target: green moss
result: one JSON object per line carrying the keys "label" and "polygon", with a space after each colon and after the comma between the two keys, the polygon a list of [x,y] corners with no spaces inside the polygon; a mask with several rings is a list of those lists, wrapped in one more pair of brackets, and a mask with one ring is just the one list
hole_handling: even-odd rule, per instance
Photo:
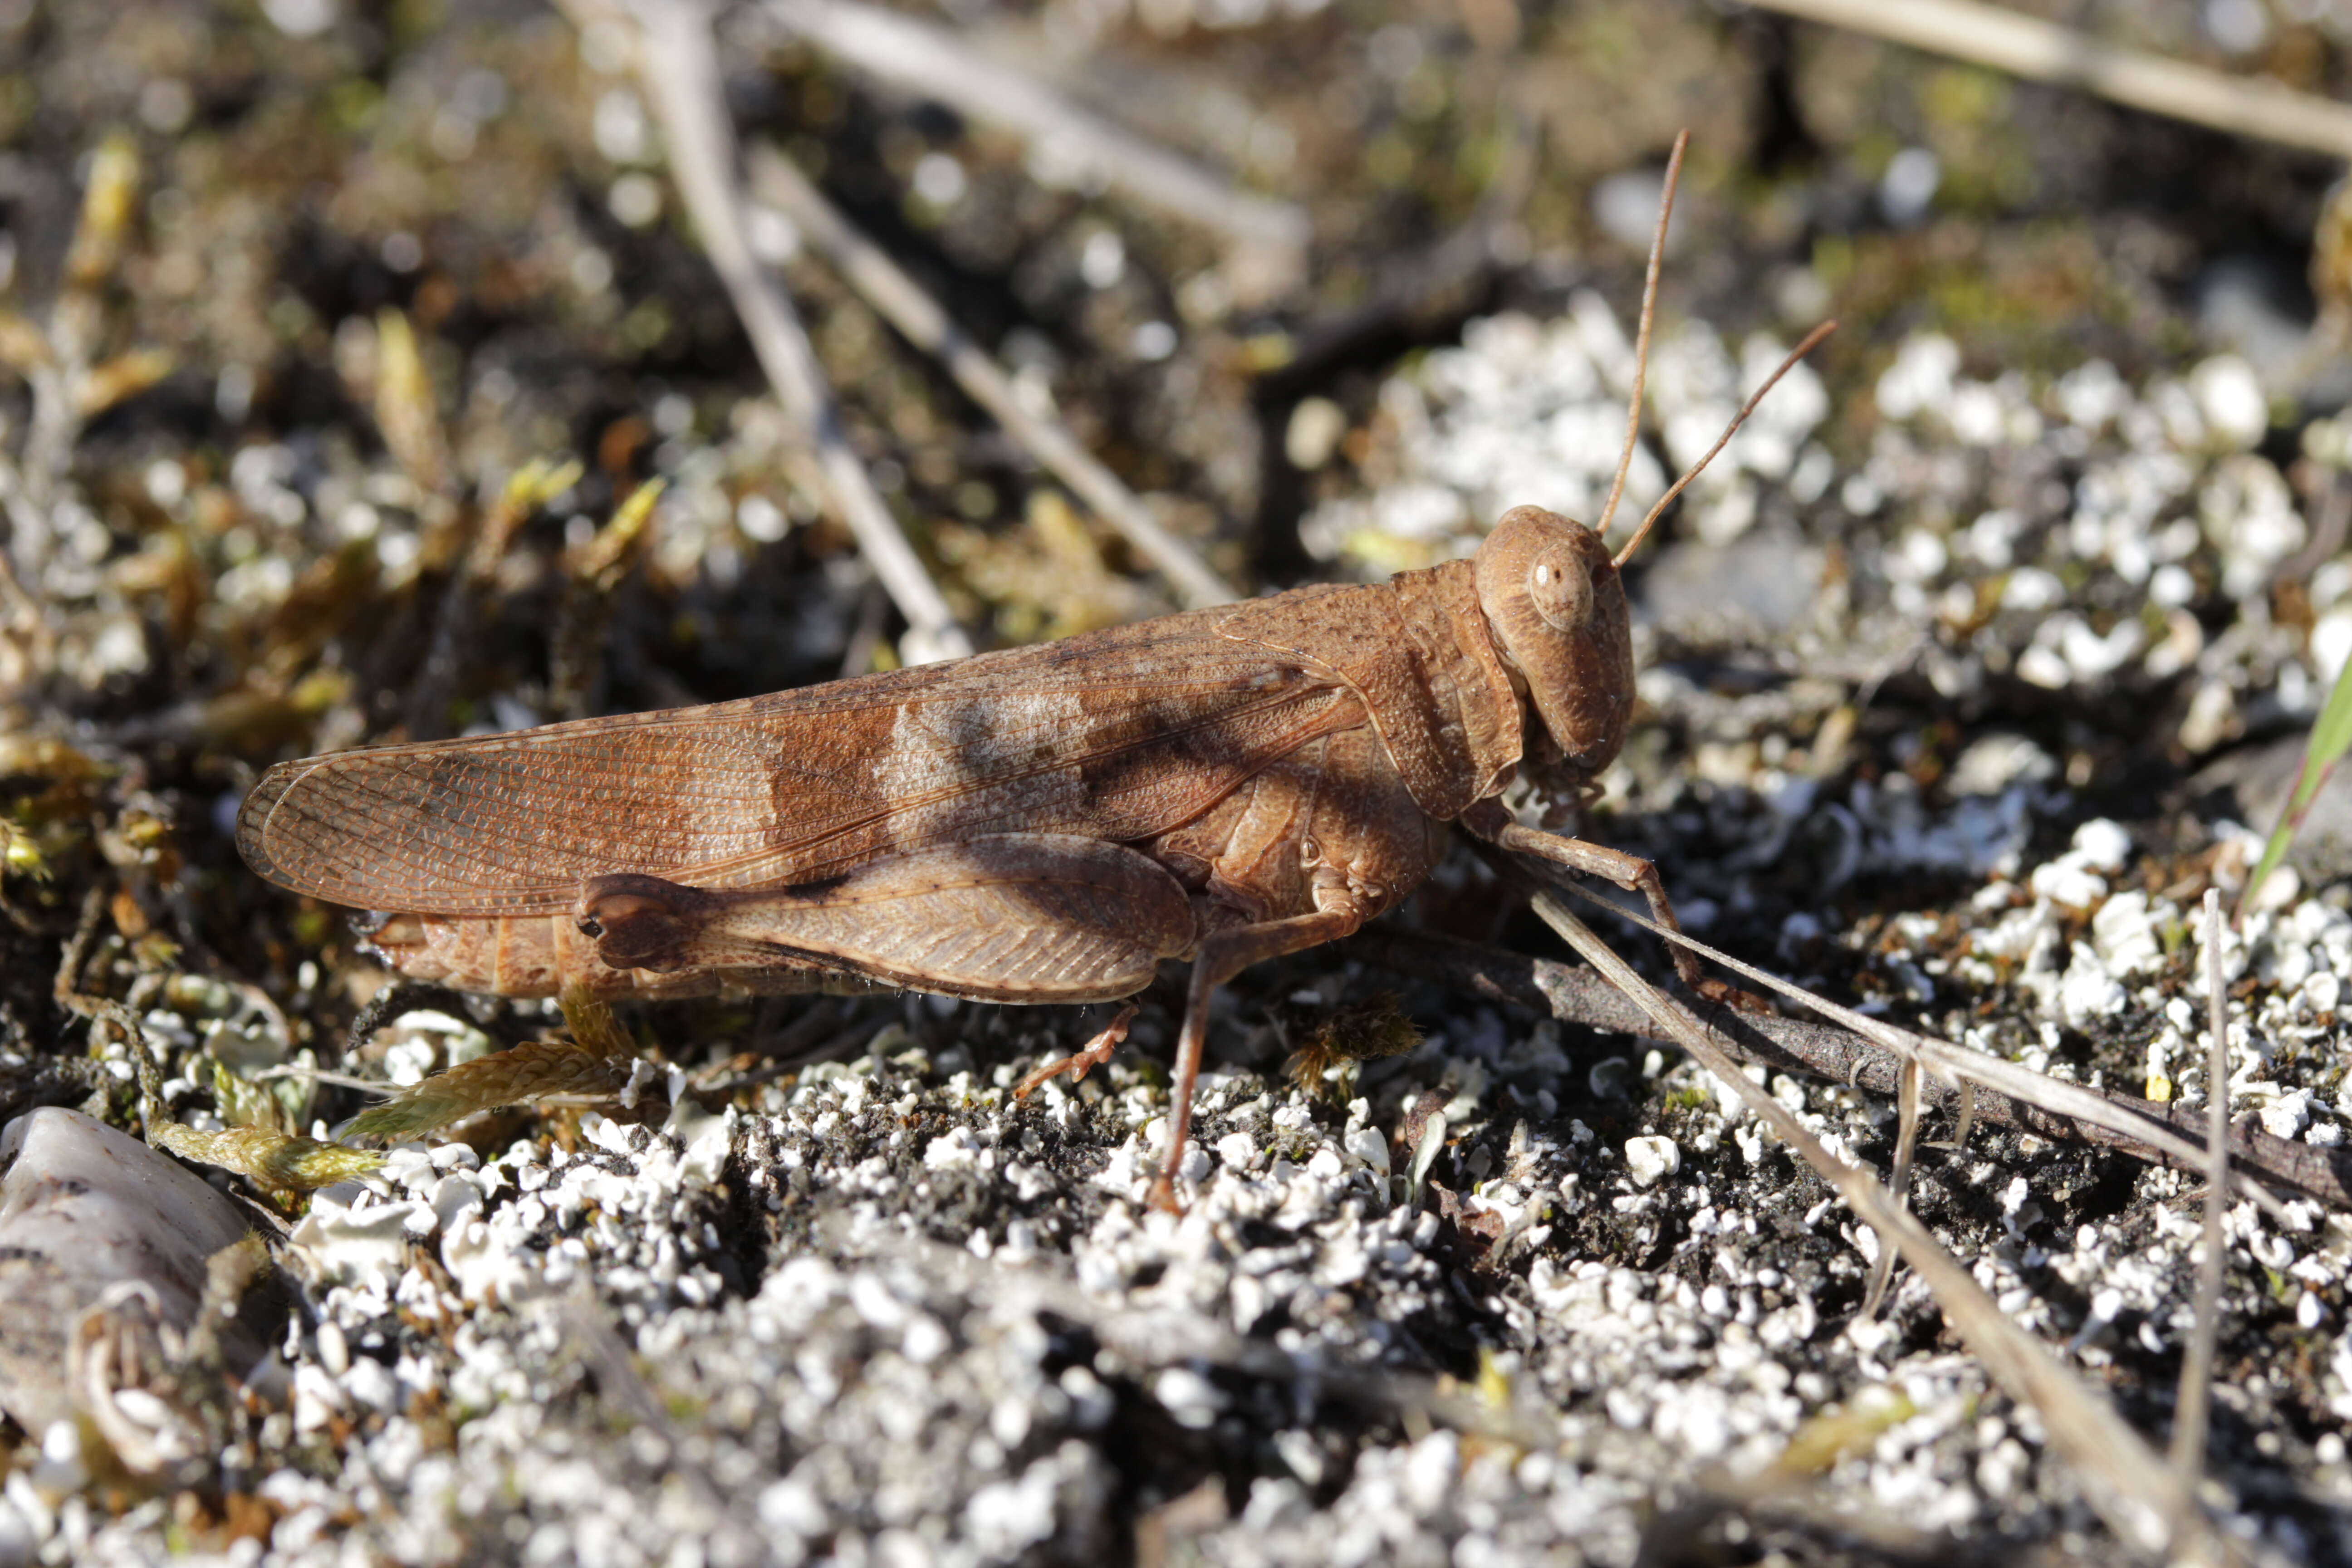
{"label": "green moss", "polygon": [[1663,1097],[1662,1105],[1665,1110],[1696,1111],[1707,1106],[1712,1100],[1712,1093],[1706,1086],[1696,1084],[1687,1084],[1670,1091]]}
{"label": "green moss", "polygon": [[1920,93],[1931,122],[1941,128],[1963,131],[1979,131],[1997,126],[2008,116],[2014,92],[2010,78],[1981,68],[1954,65],[1934,71]]}

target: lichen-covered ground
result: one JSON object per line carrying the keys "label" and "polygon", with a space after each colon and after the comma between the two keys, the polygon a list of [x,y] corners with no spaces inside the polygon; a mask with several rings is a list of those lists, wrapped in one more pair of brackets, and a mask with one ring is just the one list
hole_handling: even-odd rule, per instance
{"label": "lichen-covered ground", "polygon": [[[1271,297],[1183,222],[1055,184],[1049,159],[833,64],[753,5],[726,15],[729,107],[747,137],[782,146],[1244,591],[1451,559],[1512,503],[1591,514],[1614,458],[1642,253],[1672,130],[1695,131],[1633,493],[1645,503],[1813,320],[1845,323],[1702,480],[1635,574],[1643,715],[1585,834],[1654,857],[1694,931],[1833,996],[2056,1075],[2195,1107],[2206,1102],[2200,897],[2238,894],[2352,636],[2352,459],[2331,245],[2324,165],[1763,16],[1690,5],[1054,4],[954,12],[974,38],[1313,218],[1307,279]],[[130,1473],[92,1428],[0,1429],[0,1564],[208,1556],[269,1563],[1431,1563],[2117,1556],[2072,1475],[1905,1274],[1880,1315],[1860,1314],[1877,1244],[1821,1184],[1670,1047],[1562,1026],[1374,965],[1344,946],[1265,966],[1220,998],[1181,1220],[1145,1210],[1181,988],[1163,979],[1109,1068],[1014,1105],[1008,1086],[1100,1019],[909,998],[674,1006],[628,1016],[654,1067],[619,1098],[480,1117],[370,1178],[278,1205],[251,1186],[295,1298],[272,1354],[238,1390],[180,1391],[210,1448],[156,1475]],[[736,697],[888,663],[900,628],[847,538],[798,488],[806,465],[684,222],[622,49],[533,5],[0,5],[8,595],[0,646],[0,1119],[47,1102],[139,1123],[128,1047],[58,1001],[55,977],[131,1007],[179,1122],[329,1128],[395,1084],[561,1026],[551,1009],[436,998],[346,1050],[351,1020],[382,981],[341,912],[269,891],[236,861],[226,824],[268,762],[363,742]],[[772,222],[764,226],[884,495],[984,642],[1028,641],[1165,610],[1166,590]],[[2162,1445],[2188,1325],[2201,1183],[2123,1155],[1982,1127],[1920,1157],[1914,1206],[1991,1293]],[[2352,1559],[2352,1221],[2299,1199],[2280,1221],[2234,1207],[2206,1503],[2257,1557]],[[2225,942],[2234,1113],[2344,1166],[2352,812],[2326,795],[2305,847]],[[2128,40],[2341,94],[2352,12],[2263,5],[2146,7]],[[1439,873],[1401,923],[1557,957],[1465,856]],[[1895,1110],[1860,1089],[1771,1074],[1767,1086],[1835,1150],[1887,1165]],[[1321,1031],[1383,1020],[1388,994],[1423,1043],[1302,1091],[1283,1064]],[[488,549],[488,503],[532,459],[583,466]],[[606,524],[646,477],[668,484],[641,540]]]}

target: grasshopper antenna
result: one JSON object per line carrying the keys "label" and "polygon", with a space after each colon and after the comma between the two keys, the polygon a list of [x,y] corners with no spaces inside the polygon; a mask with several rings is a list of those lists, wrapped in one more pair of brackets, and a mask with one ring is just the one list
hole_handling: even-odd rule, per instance
{"label": "grasshopper antenna", "polygon": [[1686,128],[1677,133],[1667,165],[1655,231],[1648,259],[1643,296],[1637,333],[1636,358],[1628,408],[1626,434],[1609,495],[1594,529],[1604,539],[1622,492],[1638,439],[1647,359],[1660,277],[1661,264],[1680,168],[1689,136]]}
{"label": "grasshopper antenna", "polygon": [[1612,565],[1622,570],[1660,515],[1710,463],[1773,387],[1796,364],[1836,330],[1838,323],[1833,320],[1821,323],[1797,345],[1748,400],[1708,451],[1675,481],[1650,510],[1627,543],[1612,560]]}

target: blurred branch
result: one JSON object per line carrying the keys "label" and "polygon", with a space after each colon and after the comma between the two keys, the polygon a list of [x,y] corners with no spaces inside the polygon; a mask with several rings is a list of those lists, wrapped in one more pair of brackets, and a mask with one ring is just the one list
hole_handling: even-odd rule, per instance
{"label": "blurred branch", "polygon": [[[136,198],[140,172],[138,154],[128,136],[115,135],[102,142],[93,155],[79,219],[64,267],[62,286],[43,330],[46,352],[23,367],[35,395],[23,458],[23,479],[34,506],[45,513],[54,503],[70,461],[71,451],[89,408],[89,384],[104,324],[104,290],[119,263]],[[39,554],[20,554],[17,564],[37,592],[40,574]]]}
{"label": "blurred branch", "polygon": [[1139,497],[1081,445],[1057,419],[1034,415],[1023,405],[1004,373],[890,257],[858,230],[795,166],[772,148],[756,147],[747,156],[752,198],[782,212],[869,303],[913,343],[940,360],[958,383],[1021,446],[1123,534],[1171,584],[1186,607],[1200,608],[1232,602],[1235,594],[1190,547],[1162,527]]}
{"label": "blurred branch", "polygon": [[1304,278],[1312,223],[1296,205],[1236,189],[1229,181],[1073,103],[1050,86],[1027,73],[987,58],[955,33],[852,0],[768,0],[768,13],[811,44],[875,77],[919,94],[1030,142],[1051,161],[1184,220],[1223,234],[1236,246],[1232,281],[1238,296],[1263,300],[1286,292]]}
{"label": "blurred branch", "polygon": [[632,16],[637,24],[637,65],[664,132],[670,170],[707,254],[726,288],[779,400],[814,444],[830,500],[909,626],[910,662],[969,655],[973,647],[851,447],[812,342],[788,294],[755,259],[748,237],[745,199],[737,174],[737,148],[712,37],[708,0],[563,0],[579,21]]}
{"label": "blurred branch", "polygon": [[2076,88],[2126,106],[2234,133],[2352,160],[2352,107],[2290,89],[2270,79],[2238,77],[2102,40],[2066,26],[1969,0],[1750,0],[1761,8],[1828,24],[2054,85]]}
{"label": "blurred branch", "polygon": [[0,616],[19,637],[21,655],[0,658],[0,686],[30,688],[47,673],[54,657],[54,636],[44,610],[45,581],[54,541],[53,512],[65,492],[75,445],[88,418],[161,378],[169,369],[169,358],[150,351],[102,364],[96,363],[106,324],[105,290],[118,269],[136,205],[141,167],[135,146],[128,135],[115,134],[102,141],[93,153],[57,298],[42,321],[0,311],[0,363],[25,379],[31,392],[30,416],[16,461],[0,455],[0,512],[7,521],[7,559],[0,563]]}

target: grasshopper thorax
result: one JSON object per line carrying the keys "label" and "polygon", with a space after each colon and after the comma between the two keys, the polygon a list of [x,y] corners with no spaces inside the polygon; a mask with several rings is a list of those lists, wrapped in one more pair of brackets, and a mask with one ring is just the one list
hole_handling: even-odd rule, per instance
{"label": "grasshopper thorax", "polygon": [[1505,658],[1524,686],[1524,692],[1555,742],[1574,783],[1594,779],[1617,757],[1629,731],[1634,686],[1629,612],[1619,573],[1599,534],[1583,524],[1531,505],[1507,512],[1481,546],[1475,560],[1475,585],[1483,612]]}

